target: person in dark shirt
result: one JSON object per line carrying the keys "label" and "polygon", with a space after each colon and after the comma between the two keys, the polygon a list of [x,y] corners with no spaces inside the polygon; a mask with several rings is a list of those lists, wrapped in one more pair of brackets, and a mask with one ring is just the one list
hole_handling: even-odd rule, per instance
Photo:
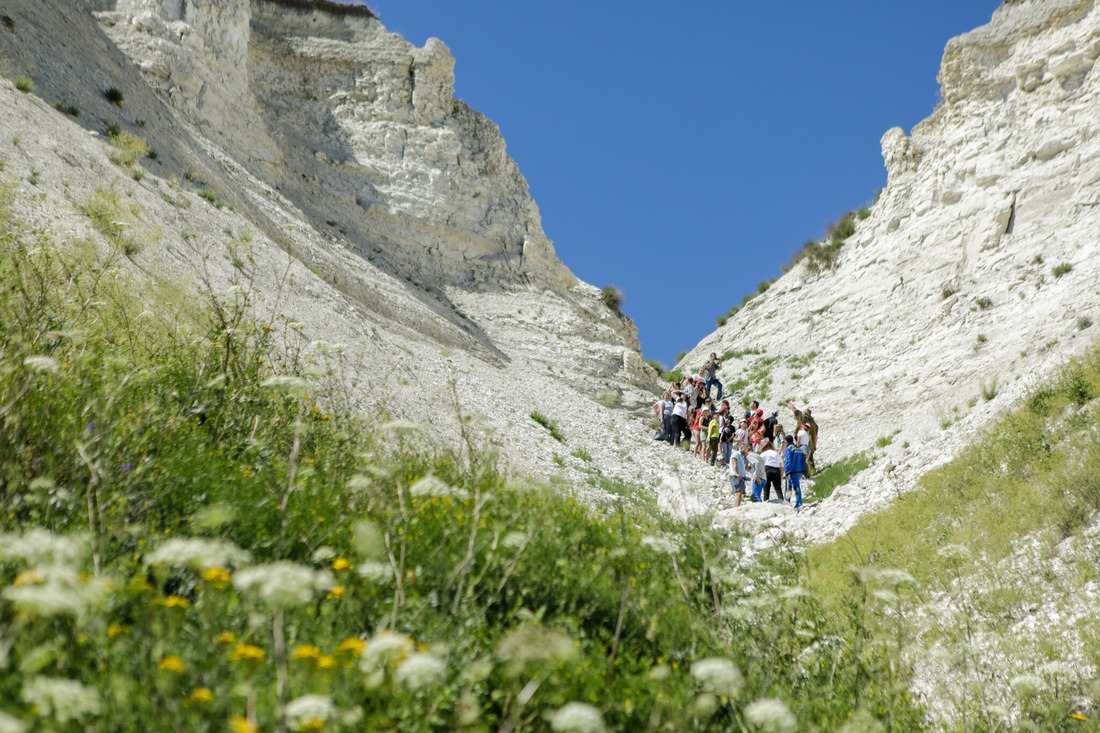
{"label": "person in dark shirt", "polygon": [[774,442],[774,430],[779,421],[778,418],[778,411],[773,411],[770,417],[764,420],[764,430],[763,434],[766,439]]}

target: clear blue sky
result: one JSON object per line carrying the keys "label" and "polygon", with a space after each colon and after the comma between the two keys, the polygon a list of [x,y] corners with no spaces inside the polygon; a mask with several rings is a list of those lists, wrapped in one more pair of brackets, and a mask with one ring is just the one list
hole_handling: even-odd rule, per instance
{"label": "clear blue sky", "polygon": [[497,123],[540,208],[544,228],[562,260],[581,278],[599,287],[613,283],[625,292],[624,310],[637,324],[645,357],[669,363],[715,328],[715,319],[780,268],[807,239],[820,237],[829,221],[871,200],[886,181],[878,140],[889,127],[909,129],[933,111],[938,99],[937,71],[946,40],[987,22],[1001,0],[926,0],[918,4],[874,0],[745,2],[733,1],[535,3],[516,0],[374,0],[369,3],[386,27],[419,46],[434,35],[447,43],[456,58],[456,95]]}

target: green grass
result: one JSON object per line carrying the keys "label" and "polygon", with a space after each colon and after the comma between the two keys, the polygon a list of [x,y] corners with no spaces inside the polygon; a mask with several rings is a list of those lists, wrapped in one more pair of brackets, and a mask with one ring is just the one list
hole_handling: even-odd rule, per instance
{"label": "green grass", "polygon": [[[869,585],[853,586],[843,613],[826,612],[817,598],[798,589],[798,558],[784,548],[741,566],[742,537],[711,533],[706,522],[681,523],[653,509],[648,490],[592,475],[609,500],[582,504],[569,484],[557,489],[506,470],[497,460],[491,436],[470,433],[453,445],[435,438],[432,423],[372,422],[353,410],[342,379],[307,381],[305,364],[254,317],[246,294],[183,291],[154,279],[140,281],[110,253],[81,243],[58,244],[42,233],[21,228],[7,212],[14,188],[0,190],[0,406],[0,511],[5,518],[0,553],[0,607],[7,674],[0,675],[0,710],[40,730],[160,730],[168,714],[178,730],[239,730],[253,717],[261,730],[306,729],[289,702],[314,693],[338,711],[324,726],[331,730],[544,730],[566,704],[582,702],[612,730],[743,730],[749,704],[780,697],[803,729],[837,730],[854,715],[870,715],[906,731],[920,726],[923,713],[906,695],[907,658],[894,643],[899,623]],[[72,721],[58,720],[37,690],[52,680],[71,680],[81,693],[64,696]],[[170,541],[197,540],[214,555],[200,565]],[[50,605],[63,587],[68,605]]]}
{"label": "green grass", "polygon": [[992,306],[992,300],[988,297],[982,297],[975,301],[976,305],[982,310],[986,310]]}
{"label": "green grass", "polygon": [[110,136],[113,147],[109,157],[115,163],[124,167],[131,167],[148,153],[149,149],[148,143],[142,138],[127,131],[119,131],[118,134]]}
{"label": "green grass", "polygon": [[679,382],[683,377],[683,372],[681,369],[677,369],[666,372],[661,375],[661,380],[669,382]]}
{"label": "green grass", "polygon": [[1069,263],[1061,263],[1052,268],[1052,275],[1057,279],[1072,271],[1072,265]]}
{"label": "green grass", "polygon": [[578,448],[571,453],[572,456],[581,460],[585,462],[592,462],[592,457],[590,453],[584,449]]}
{"label": "green grass", "polygon": [[560,430],[556,421],[552,420],[541,413],[536,411],[529,414],[532,420],[546,428],[552,437],[559,442],[565,442],[566,438]]}
{"label": "green grass", "polygon": [[80,206],[80,210],[87,216],[94,229],[105,237],[109,243],[128,256],[134,255],[140,252],[145,244],[131,232],[140,225],[140,210],[135,203],[129,207],[122,204],[118,193],[113,188],[97,187],[91,195],[87,197]]}
{"label": "green grass", "polygon": [[938,554],[945,545],[960,545],[990,564],[1008,555],[1019,538],[1038,532],[1056,540],[1069,536],[1091,521],[1100,506],[1100,435],[1088,428],[1100,420],[1100,350],[1094,349],[1086,356],[1067,365],[1052,384],[1035,388],[1020,406],[974,439],[980,450],[966,451],[953,461],[922,476],[916,489],[903,495],[889,509],[863,518],[843,539],[811,550],[808,559],[809,572],[816,586],[829,594],[843,591],[847,565],[863,565],[873,556],[876,565],[905,569],[921,582],[933,586],[954,567],[955,560]]}
{"label": "green grass", "polygon": [[56,110],[65,114],[75,117],[79,117],[80,113],[79,109],[72,105],[67,104],[61,101],[59,101],[54,104]]}
{"label": "green grass", "polygon": [[18,91],[25,93],[33,93],[35,89],[35,84],[31,78],[23,76],[22,76],[12,78],[12,82]]}
{"label": "green grass", "polygon": [[854,476],[870,466],[871,458],[861,453],[841,460],[820,470],[815,474],[812,489],[813,495],[816,500],[822,500],[829,497],[837,487],[847,484]]}
{"label": "green grass", "polygon": [[763,349],[753,348],[747,348],[749,349],[735,350],[731,350],[727,351],[720,356],[720,360],[724,362],[731,359],[741,359],[747,355],[760,355],[765,353]]}
{"label": "green grass", "polygon": [[104,91],[105,98],[112,104],[116,106],[120,106],[124,100],[124,94],[116,87],[111,87]]}

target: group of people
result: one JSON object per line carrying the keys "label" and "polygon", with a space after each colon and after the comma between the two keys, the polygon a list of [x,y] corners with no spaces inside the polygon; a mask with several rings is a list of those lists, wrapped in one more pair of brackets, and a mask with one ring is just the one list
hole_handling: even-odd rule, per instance
{"label": "group of people", "polygon": [[[707,363],[696,375],[673,382],[653,407],[662,428],[654,439],[664,440],[677,447],[686,442],[693,455],[714,466],[719,460],[728,468],[731,487],[734,493],[734,506],[739,506],[748,486],[752,486],[751,501],[770,501],[772,489],[780,500],[789,501],[793,494],[796,510],[802,506],[801,480],[804,475],[812,475],[819,428],[809,408],[799,409],[790,399],[779,403],[790,408],[794,419],[793,430],[789,431],[780,423],[778,410],[773,410],[767,417],[757,401],[751,401],[743,414],[732,409],[728,399],[722,399],[722,385],[716,377],[722,362],[712,352]],[[712,386],[718,387],[717,398],[711,398]]]}

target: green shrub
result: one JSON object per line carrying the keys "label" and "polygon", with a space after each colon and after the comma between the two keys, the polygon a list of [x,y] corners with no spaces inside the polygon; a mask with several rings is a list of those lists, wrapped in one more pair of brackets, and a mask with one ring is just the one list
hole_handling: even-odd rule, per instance
{"label": "green shrub", "polygon": [[726,315],[722,315],[716,318],[716,325],[719,329],[726,324],[728,319]]}
{"label": "green shrub", "polygon": [[987,297],[981,297],[975,301],[978,307],[982,310],[986,310],[992,306],[992,300]]}
{"label": "green shrub", "polygon": [[122,205],[117,192],[109,188],[97,187],[91,195],[80,205],[80,209],[88,218],[94,229],[105,237],[109,243],[128,256],[132,256],[140,252],[143,247],[141,241],[130,231],[140,224],[136,211]]}
{"label": "green shrub", "polygon": [[124,94],[116,87],[111,87],[104,91],[105,98],[112,104],[119,107],[124,100]]}
{"label": "green shrub", "polygon": [[998,381],[996,377],[992,377],[987,383],[984,379],[980,383],[980,390],[982,398],[987,402],[996,397],[998,390]]}
{"label": "green shrub", "polygon": [[651,369],[659,375],[664,373],[667,371],[667,367],[662,363],[658,360],[650,360],[645,363],[651,368]]}
{"label": "green shrub", "polygon": [[857,212],[856,216],[858,220],[863,221],[870,217],[872,211],[867,207],[863,207]]}
{"label": "green shrub", "polygon": [[683,379],[683,373],[681,369],[675,369],[677,370],[668,371],[661,375],[661,379],[668,382],[677,382]]}
{"label": "green shrub", "polygon": [[621,307],[624,298],[623,291],[613,285],[608,285],[602,289],[601,294],[604,304],[611,310],[617,314],[622,314]]}
{"label": "green shrub", "polygon": [[941,290],[941,299],[945,300],[951,297],[958,292],[958,286],[954,283],[949,282],[944,285]]}
{"label": "green shrub", "polygon": [[571,453],[572,456],[581,460],[585,462],[592,462],[592,457],[590,453],[584,449],[578,448]]}
{"label": "green shrub", "polygon": [[987,341],[987,336],[984,334],[978,334],[976,338],[977,343],[983,343]]}
{"label": "green shrub", "polygon": [[1082,316],[1078,318],[1076,326],[1078,330],[1083,330],[1088,328],[1093,325],[1093,321],[1090,317],[1086,316]]}
{"label": "green shrub", "polygon": [[80,113],[78,108],[74,106],[65,104],[64,102],[59,101],[54,104],[56,110],[74,117],[78,117]]}
{"label": "green shrub", "polygon": [[1059,278],[1068,273],[1072,271],[1072,265],[1069,263],[1062,263],[1052,268],[1052,273],[1055,278]]}
{"label": "green shrub", "polygon": [[28,77],[23,76],[13,77],[12,81],[17,90],[24,93],[33,93],[35,88],[33,80]]}
{"label": "green shrub", "polygon": [[532,420],[546,428],[552,437],[560,442],[565,442],[565,436],[560,431],[556,421],[552,420],[541,413],[536,411],[529,414]]}

